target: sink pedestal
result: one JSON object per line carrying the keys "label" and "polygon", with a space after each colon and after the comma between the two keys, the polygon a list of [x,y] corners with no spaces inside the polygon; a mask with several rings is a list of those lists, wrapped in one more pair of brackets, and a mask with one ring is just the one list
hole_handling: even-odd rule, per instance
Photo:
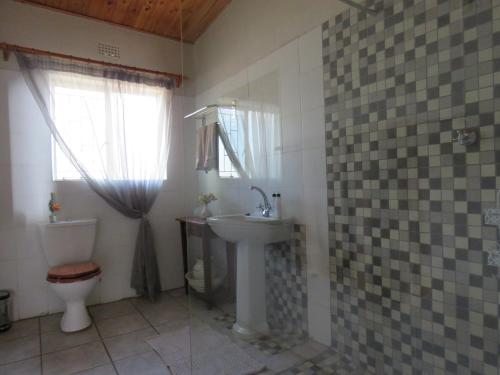
{"label": "sink pedestal", "polygon": [[236,300],[236,322],[233,327],[233,331],[239,334],[249,336],[257,334],[266,334],[269,330],[266,313],[266,294],[265,287],[266,283],[265,266],[265,244],[289,240],[291,231],[291,220],[263,217],[240,214],[233,215],[224,215],[208,218],[207,221],[212,230],[220,237],[226,240],[237,244],[237,268],[236,277],[237,281]]}
{"label": "sink pedestal", "polygon": [[242,241],[237,244],[237,283],[236,322],[233,326],[233,331],[239,334],[247,336],[258,334],[266,334],[269,330],[266,313],[265,270],[265,261],[264,244],[253,243],[248,241]]}

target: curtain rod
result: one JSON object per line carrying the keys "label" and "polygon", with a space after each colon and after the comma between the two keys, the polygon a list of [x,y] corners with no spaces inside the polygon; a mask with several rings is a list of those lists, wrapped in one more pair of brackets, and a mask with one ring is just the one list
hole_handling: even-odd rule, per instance
{"label": "curtain rod", "polygon": [[92,59],[78,57],[70,55],[58,53],[15,45],[6,43],[0,43],[0,48],[3,52],[4,61],[7,61],[11,52],[20,52],[35,55],[40,55],[51,56],[66,59],[74,60],[82,62],[95,64],[133,71],[165,76],[175,79],[176,87],[179,87],[183,79],[187,79],[187,77],[177,74],[152,70],[130,66],[129,66]]}

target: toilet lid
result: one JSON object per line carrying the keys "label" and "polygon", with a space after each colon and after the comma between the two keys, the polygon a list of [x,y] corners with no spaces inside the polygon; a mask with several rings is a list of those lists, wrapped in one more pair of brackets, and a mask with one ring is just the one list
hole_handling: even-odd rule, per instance
{"label": "toilet lid", "polygon": [[91,278],[101,273],[100,267],[96,263],[92,262],[84,262],[86,263],[69,264],[58,266],[53,267],[49,269],[47,277],[47,281],[51,282],[55,282],[66,283],[90,279]]}

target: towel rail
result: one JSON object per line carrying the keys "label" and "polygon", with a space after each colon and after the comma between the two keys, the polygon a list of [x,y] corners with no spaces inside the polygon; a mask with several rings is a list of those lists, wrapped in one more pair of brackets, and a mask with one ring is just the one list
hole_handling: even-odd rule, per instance
{"label": "towel rail", "polygon": [[364,6],[352,0],[339,0],[342,2],[359,10],[363,12],[367,13],[371,15],[375,15],[379,12],[377,10]]}

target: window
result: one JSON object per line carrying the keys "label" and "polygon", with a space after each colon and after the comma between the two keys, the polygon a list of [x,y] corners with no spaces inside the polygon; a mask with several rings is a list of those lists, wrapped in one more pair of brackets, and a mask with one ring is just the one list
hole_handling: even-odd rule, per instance
{"label": "window", "polygon": [[[148,173],[143,166],[158,166],[158,156],[166,145],[165,139],[167,135],[163,128],[158,122],[166,120],[165,116],[159,115],[161,106],[166,106],[162,88],[127,82],[121,83],[111,80],[84,76],[58,72],[50,74],[51,110],[57,131],[70,147],[72,152],[91,175],[100,178],[136,180],[143,179]],[[57,143],[53,140],[52,164],[54,180],[70,180],[81,179],[81,175],[66,156]],[[162,164],[163,178],[167,178],[166,161]],[[77,78],[78,84],[74,84]]]}
{"label": "window", "polygon": [[[280,117],[278,108],[271,105],[266,105],[256,102],[247,102],[243,109],[229,108],[219,108],[219,119],[244,173],[250,178],[265,178],[278,179],[281,175],[281,156],[282,150]],[[224,178],[231,177],[240,177],[238,172],[232,164],[221,141],[219,141],[219,176]]]}
{"label": "window", "polygon": [[[241,154],[242,146],[242,136],[235,113],[235,110],[231,108],[220,108],[218,114],[226,132],[231,144],[233,147],[235,152],[239,155]],[[239,174],[230,159],[221,139],[219,138],[218,152],[219,166],[219,177],[224,178],[240,178]]]}

